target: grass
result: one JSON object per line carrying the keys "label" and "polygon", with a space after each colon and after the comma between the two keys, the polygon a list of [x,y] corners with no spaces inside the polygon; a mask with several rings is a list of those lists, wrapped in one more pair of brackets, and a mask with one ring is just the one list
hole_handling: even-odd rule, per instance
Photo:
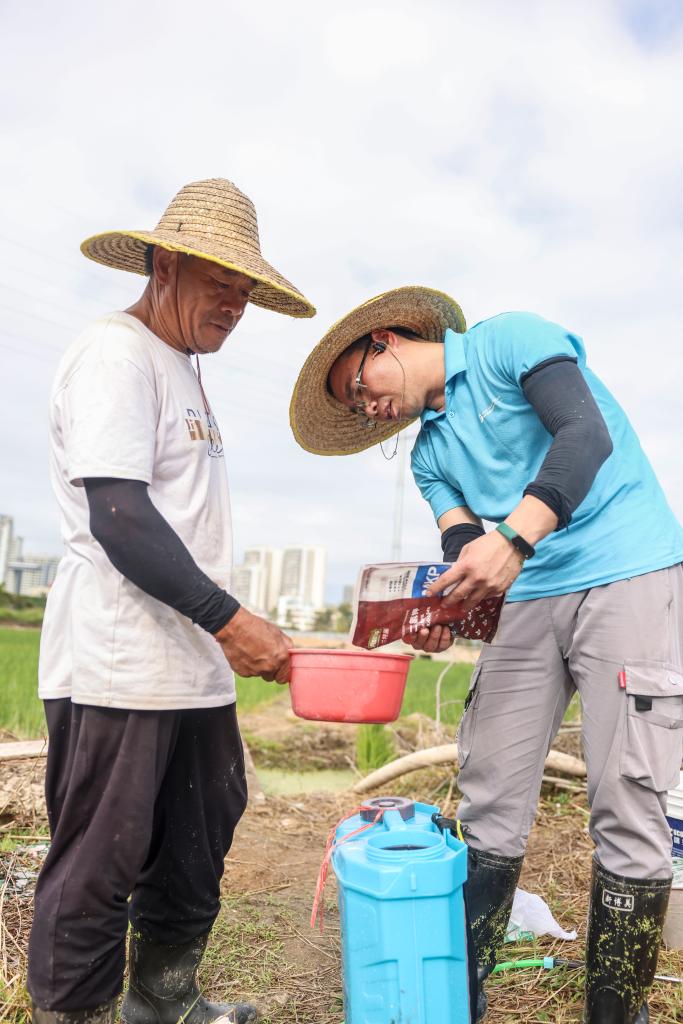
{"label": "grass", "polygon": [[394,759],[396,755],[395,745],[392,736],[383,725],[365,725],[358,729],[356,739],[356,765],[359,771],[365,773],[380,767]]}
{"label": "grass", "polygon": [[42,705],[37,696],[39,632],[35,630],[25,630],[0,627],[0,692],[2,696],[0,703],[0,728],[8,730],[20,738],[37,737],[47,735]]}
{"label": "grass", "polygon": [[[45,735],[45,723],[42,705],[37,696],[37,683],[39,631],[0,627],[0,728],[8,730],[20,738],[31,738]],[[446,663],[416,657],[411,665],[402,712],[404,716],[416,712],[436,717],[435,683]],[[442,683],[442,723],[455,726],[460,717],[472,670],[472,665],[455,663],[449,670]],[[239,708],[245,712],[274,701],[283,690],[276,684],[259,679],[244,679],[237,676],[237,689]]]}
{"label": "grass", "polygon": [[202,963],[201,976],[202,984],[218,999],[240,998],[242,992],[258,992],[267,991],[273,987],[278,977],[283,946],[282,936],[274,923],[261,914],[258,909],[238,899],[225,899],[212,931],[211,940]]}
{"label": "grass", "polygon": [[[37,697],[38,675],[39,631],[31,629],[14,629],[0,626],[0,729],[7,730],[19,738],[36,738],[46,735],[46,727],[42,703]],[[281,691],[277,684],[267,682],[261,679],[244,679],[236,676],[239,707],[246,711],[274,700]]]}
{"label": "grass", "polygon": [[[417,658],[411,663],[401,712],[402,718],[416,713],[437,719],[437,680],[444,673],[440,692],[441,724],[453,727],[457,725],[461,717],[472,671],[472,665],[464,663],[449,663],[423,658]],[[358,728],[356,740],[356,766],[362,772],[368,772],[378,768],[394,759],[396,755],[395,742],[389,729],[380,725],[365,725]]]}
{"label": "grass", "polygon": [[38,627],[42,624],[44,613],[43,607],[33,607],[18,609],[4,607],[0,607],[0,625],[16,625],[32,627]]}
{"label": "grass", "polygon": [[[425,714],[434,719],[436,718],[436,683],[440,674],[447,666],[448,662],[417,658],[411,663],[402,710],[402,717],[415,713]],[[472,664],[456,662],[451,664],[442,682],[441,691],[441,720],[444,725],[456,726],[460,720],[473,668]]]}

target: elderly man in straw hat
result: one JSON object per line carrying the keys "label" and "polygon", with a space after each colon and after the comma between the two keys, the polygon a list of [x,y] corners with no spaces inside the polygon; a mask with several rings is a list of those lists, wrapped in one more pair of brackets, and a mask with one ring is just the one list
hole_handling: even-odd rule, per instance
{"label": "elderly man in straw hat", "polygon": [[[586,956],[586,1021],[592,1024],[643,1022],[648,1019],[646,995],[653,978],[671,881],[671,835],[665,816],[666,790],[679,781],[683,727],[683,535],[625,414],[600,380],[588,369],[582,339],[568,330],[528,313],[506,313],[467,328],[459,306],[448,296],[426,288],[405,287],[370,300],[334,325],[309,357],[296,384],[290,411],[294,435],[304,448],[321,455],[352,454],[387,439],[419,416],[422,424],[412,454],[413,476],[439,524],[445,561],[454,563],[431,588],[449,603],[470,609],[489,596],[506,594],[496,639],[484,648],[474,673],[458,738],[462,800],[458,812],[469,845],[467,899],[476,947],[480,984],[492,969],[506,924],[538,798],[546,754],[574,691],[581,695],[591,832],[595,845]],[[414,645],[427,651],[442,651],[453,641],[446,626],[423,630]],[[480,987],[477,1016],[482,1018],[487,1003]],[[498,525],[485,534],[482,519]]]}
{"label": "elderly man in straw hat", "polygon": [[59,501],[66,551],[48,600],[41,647],[40,686],[50,732],[46,788],[52,843],[36,887],[28,976],[35,1024],[110,1024],[114,1019],[123,977],[126,933],[131,922],[129,988],[121,1011],[125,1024],[240,1024],[257,1019],[251,1004],[212,1004],[200,996],[195,975],[218,909],[223,862],[247,799],[243,754],[236,717],[234,672],[283,682],[288,679],[290,640],[275,627],[248,612],[229,594],[232,552],[229,496],[220,431],[201,382],[198,356],[218,352],[250,303],[298,318],[316,312],[304,296],[261,257],[254,204],[231,183],[220,179],[188,184],[173,200],[154,231],[119,231],[96,235],[81,245],[85,256],[114,268],[150,275],[142,297],[126,311],[108,314],[88,328],[64,354],[52,394],[50,415],[52,480]]}

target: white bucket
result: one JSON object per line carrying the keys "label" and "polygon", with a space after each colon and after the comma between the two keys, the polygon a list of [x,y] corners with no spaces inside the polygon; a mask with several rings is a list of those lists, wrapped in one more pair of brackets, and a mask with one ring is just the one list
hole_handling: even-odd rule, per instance
{"label": "white bucket", "polygon": [[663,942],[669,949],[683,950],[683,772],[681,772],[679,785],[675,789],[668,791],[667,802],[667,818],[672,834],[672,860],[673,878],[672,889],[666,918],[663,930]]}

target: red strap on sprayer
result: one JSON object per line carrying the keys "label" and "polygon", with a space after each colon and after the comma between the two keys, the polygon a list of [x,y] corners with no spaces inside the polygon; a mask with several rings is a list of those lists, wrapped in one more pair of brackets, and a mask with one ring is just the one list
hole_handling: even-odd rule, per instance
{"label": "red strap on sprayer", "polygon": [[327,838],[326,845],[317,880],[310,922],[310,927],[315,928],[316,919],[319,915],[319,924],[321,932],[323,931],[324,908],[323,895],[331,859],[334,852],[339,846],[363,832],[372,828],[382,819],[384,808],[377,809],[374,819],[344,836],[335,843],[336,830],[345,821],[364,810],[369,811],[376,810],[365,805],[361,805],[342,817],[330,831]]}

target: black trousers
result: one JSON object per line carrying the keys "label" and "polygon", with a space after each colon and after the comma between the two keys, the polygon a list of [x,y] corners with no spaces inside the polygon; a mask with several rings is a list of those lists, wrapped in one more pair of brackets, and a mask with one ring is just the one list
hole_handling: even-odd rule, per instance
{"label": "black trousers", "polygon": [[243,753],[234,705],[207,709],[151,711],[123,710],[73,704],[67,699],[45,701],[49,738],[46,792],[52,843],[36,884],[34,920],[30,938],[27,988],[38,1008],[66,1012],[97,1007],[121,993],[128,923],[145,936],[163,944],[184,943],[209,931],[219,910],[219,884],[236,825],[245,809],[247,798]]}

